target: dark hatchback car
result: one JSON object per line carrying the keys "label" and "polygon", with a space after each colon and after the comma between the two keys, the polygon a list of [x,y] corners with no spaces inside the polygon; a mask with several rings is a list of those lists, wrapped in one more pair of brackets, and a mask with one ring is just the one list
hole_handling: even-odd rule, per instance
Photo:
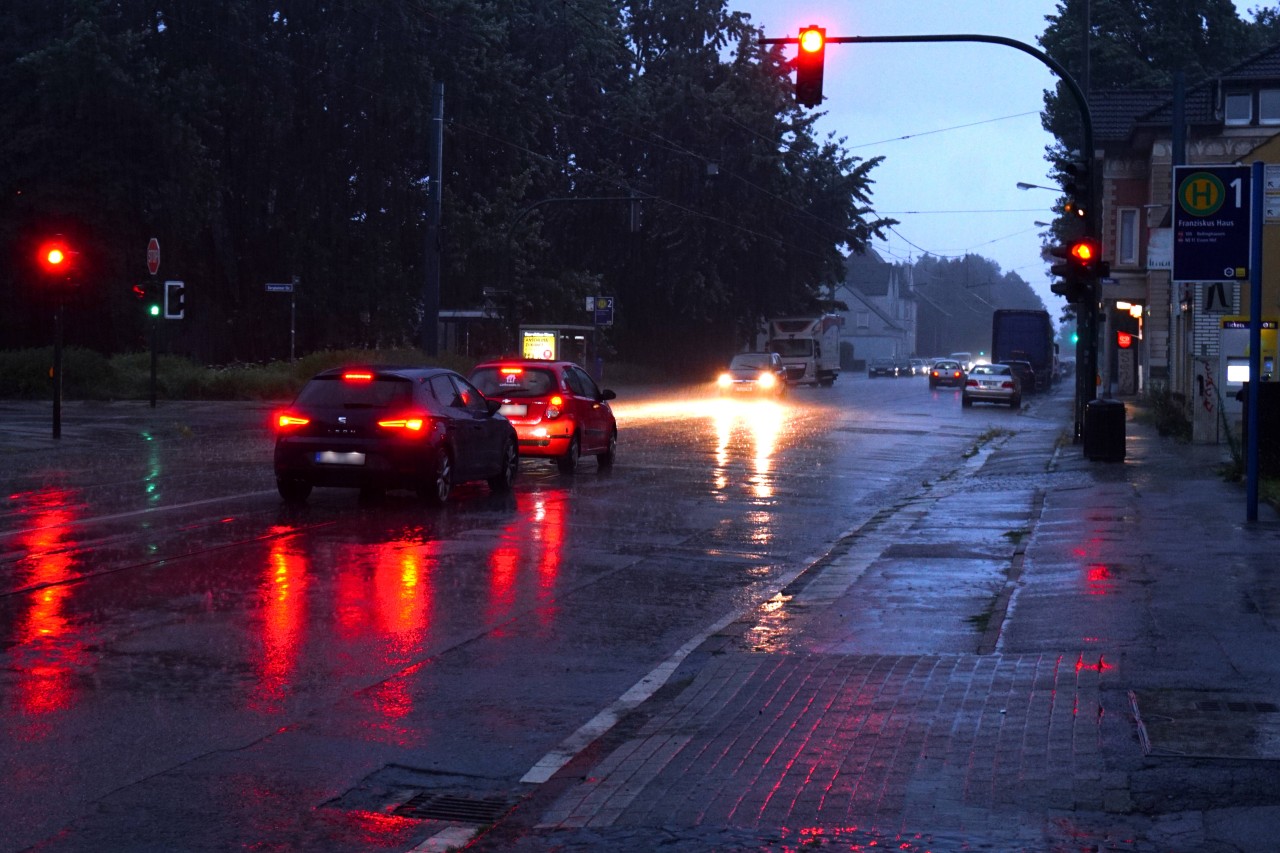
{"label": "dark hatchback car", "polygon": [[890,377],[895,377],[899,376],[900,367],[896,359],[889,357],[881,357],[874,359],[868,363],[868,376],[872,378],[879,376]]}
{"label": "dark hatchback car", "polygon": [[1009,366],[1018,378],[1020,387],[1026,393],[1034,393],[1036,389],[1036,372],[1030,361],[1024,360],[1004,360],[998,363]]}
{"label": "dark hatchback car", "polygon": [[462,376],[445,368],[362,366],[327,370],[310,379],[290,406],[274,415],[275,436],[274,467],[278,490],[287,502],[304,502],[315,486],[358,488],[366,496],[397,488],[409,488],[436,505],[446,503],[456,483],[485,479],[494,492],[510,491],[520,463],[516,430],[481,393]]}

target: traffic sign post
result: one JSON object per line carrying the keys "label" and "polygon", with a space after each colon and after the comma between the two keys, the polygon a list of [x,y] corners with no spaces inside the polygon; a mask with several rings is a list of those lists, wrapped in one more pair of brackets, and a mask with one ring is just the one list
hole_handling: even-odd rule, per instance
{"label": "traffic sign post", "polygon": [[300,280],[295,274],[289,282],[277,283],[265,283],[265,290],[269,293],[288,293],[290,297],[290,362],[295,361],[296,315],[296,288]]}
{"label": "traffic sign post", "polygon": [[1215,165],[1211,166],[1174,166],[1172,281],[1177,282],[1236,282],[1249,280],[1251,265],[1250,255],[1253,184],[1250,166]]}

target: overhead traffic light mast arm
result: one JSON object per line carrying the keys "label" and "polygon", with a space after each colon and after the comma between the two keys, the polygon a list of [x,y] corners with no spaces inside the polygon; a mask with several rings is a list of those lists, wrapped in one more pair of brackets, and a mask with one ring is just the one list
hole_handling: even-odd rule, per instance
{"label": "overhead traffic light mast arm", "polygon": [[[962,42],[997,44],[1014,48],[1033,56],[1055,73],[1069,89],[1080,113],[1085,157],[1092,157],[1093,147],[1093,127],[1087,100],[1082,90],[1062,65],[1042,51],[1028,44],[1007,37],[978,34],[921,34],[915,35],[865,36],[825,36],[825,44],[842,43],[907,43]],[[759,44],[800,44],[799,37],[761,38]],[[1096,212],[1086,208],[1086,234],[1096,235]]]}

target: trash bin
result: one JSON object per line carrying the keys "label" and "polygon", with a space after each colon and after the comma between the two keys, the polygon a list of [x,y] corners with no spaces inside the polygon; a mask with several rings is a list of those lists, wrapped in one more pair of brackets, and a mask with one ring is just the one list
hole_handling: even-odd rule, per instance
{"label": "trash bin", "polygon": [[1095,399],[1087,403],[1085,407],[1083,427],[1083,438],[1084,454],[1086,458],[1097,461],[1120,462],[1125,459],[1125,406],[1121,401],[1112,399]]}
{"label": "trash bin", "polygon": [[[1264,381],[1258,386],[1259,398],[1258,420],[1259,424],[1259,471],[1261,475],[1271,477],[1280,476],[1280,383]],[[1249,415],[1249,383],[1245,382],[1242,391],[1236,396],[1242,401],[1242,446],[1247,447]]]}

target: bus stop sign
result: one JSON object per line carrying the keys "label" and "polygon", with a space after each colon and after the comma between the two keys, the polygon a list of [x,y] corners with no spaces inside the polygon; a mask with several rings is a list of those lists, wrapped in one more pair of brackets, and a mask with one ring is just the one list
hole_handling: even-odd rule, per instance
{"label": "bus stop sign", "polygon": [[1252,181],[1250,166],[1175,166],[1174,171],[1172,280],[1179,282],[1235,282],[1249,280]]}

